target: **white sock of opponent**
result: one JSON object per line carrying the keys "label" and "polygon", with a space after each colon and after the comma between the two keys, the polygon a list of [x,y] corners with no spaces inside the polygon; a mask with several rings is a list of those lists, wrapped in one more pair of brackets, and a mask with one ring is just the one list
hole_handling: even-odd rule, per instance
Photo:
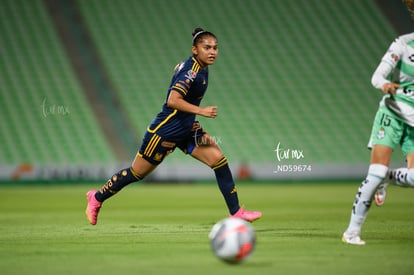
{"label": "white sock of opponent", "polygon": [[389,183],[403,187],[414,187],[414,168],[399,168],[390,171],[389,182]]}
{"label": "white sock of opponent", "polygon": [[367,216],[369,208],[370,208],[373,196],[378,186],[384,179],[386,175],[388,168],[387,166],[379,164],[371,164],[369,167],[368,174],[365,180],[361,184],[358,189],[355,200],[353,206],[351,214],[350,222],[346,232],[360,232],[363,224]]}

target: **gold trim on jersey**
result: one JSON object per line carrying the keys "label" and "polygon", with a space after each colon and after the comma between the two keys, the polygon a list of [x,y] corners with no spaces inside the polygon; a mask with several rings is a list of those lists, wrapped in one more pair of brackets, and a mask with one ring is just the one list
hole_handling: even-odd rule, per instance
{"label": "gold trim on jersey", "polygon": [[193,57],[192,59],[194,62],[194,64],[192,66],[192,71],[196,72],[197,74],[198,72],[199,71],[201,67],[196,58]]}
{"label": "gold trim on jersey", "polygon": [[144,155],[149,156],[151,156],[160,140],[161,140],[161,137],[156,134],[154,134],[151,138],[149,142],[144,151]]}
{"label": "gold trim on jersey", "polygon": [[151,130],[148,126],[147,131],[150,133],[154,133],[162,126],[166,123],[168,122],[168,120],[176,114],[178,110],[176,109],[174,109],[174,110],[171,114],[166,117],[168,118],[166,118],[153,129]]}
{"label": "gold trim on jersey", "polygon": [[185,96],[188,92],[187,90],[183,88],[176,85],[175,85],[170,89],[173,90],[177,90],[182,91]]}

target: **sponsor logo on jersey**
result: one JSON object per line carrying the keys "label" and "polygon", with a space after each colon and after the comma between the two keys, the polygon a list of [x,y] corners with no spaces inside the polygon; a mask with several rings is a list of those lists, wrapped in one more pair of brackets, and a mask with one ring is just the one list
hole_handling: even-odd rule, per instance
{"label": "sponsor logo on jersey", "polygon": [[187,72],[187,73],[185,77],[190,80],[194,80],[195,76],[196,78],[197,72],[193,71],[194,70],[190,70],[188,71]]}
{"label": "sponsor logo on jersey", "polygon": [[156,161],[161,161],[164,155],[165,154],[160,153],[156,153],[153,159]]}
{"label": "sponsor logo on jersey", "polygon": [[391,53],[391,57],[396,63],[399,59],[399,56],[397,54]]}

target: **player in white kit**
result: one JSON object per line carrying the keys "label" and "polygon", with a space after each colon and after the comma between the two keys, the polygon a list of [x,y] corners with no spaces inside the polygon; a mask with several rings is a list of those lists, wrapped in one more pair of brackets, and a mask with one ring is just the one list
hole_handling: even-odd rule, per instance
{"label": "player in white kit", "polygon": [[[361,228],[367,216],[373,197],[378,205],[382,205],[385,198],[385,189],[388,182],[414,187],[414,32],[399,37],[391,44],[373,75],[371,81],[374,87],[381,90],[384,94],[379,106],[373,125],[369,145],[371,149],[371,159],[367,176],[358,189],[352,210],[349,225],[341,238],[344,243],[359,245],[366,244],[360,237]],[[407,167],[388,171],[392,153],[399,144],[407,161]]]}

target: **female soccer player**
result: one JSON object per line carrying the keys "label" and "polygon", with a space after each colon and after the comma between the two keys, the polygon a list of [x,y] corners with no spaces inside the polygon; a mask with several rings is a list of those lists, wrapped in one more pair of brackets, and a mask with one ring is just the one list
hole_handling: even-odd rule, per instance
{"label": "female soccer player", "polygon": [[[403,167],[403,168],[394,169],[389,171],[386,180],[380,184],[376,192],[374,197],[375,199],[375,203],[379,206],[383,205],[385,201],[386,195],[386,187],[390,184],[396,185],[402,187],[409,187],[414,188],[414,171],[410,168]],[[411,16],[414,20],[414,0],[402,0],[406,5]]]}
{"label": "female soccer player", "polygon": [[216,106],[199,107],[208,85],[208,66],[213,65],[218,55],[218,43],[215,34],[197,27],[192,34],[192,55],[186,61],[179,64],[175,67],[173,76],[161,111],[149,125],[143,139],[141,147],[138,152],[130,167],[121,170],[112,176],[100,190],[92,190],[87,193],[88,204],[86,210],[87,218],[92,225],[96,225],[98,214],[103,202],[115,194],[128,184],[141,180],[155,169],[163,160],[169,154],[177,147],[185,153],[190,155],[213,169],[220,190],[225,200],[231,217],[237,217],[251,222],[261,217],[262,212],[249,212],[240,207],[237,192],[227,160],[219,147],[214,141],[201,127],[195,119],[197,114],[208,118],[214,118],[218,115]]}
{"label": "female soccer player", "polygon": [[[349,244],[364,245],[365,241],[361,240],[360,236],[361,228],[367,216],[375,192],[376,192],[375,199],[377,204],[381,205],[385,197],[385,187],[383,187],[384,181],[386,179],[392,153],[396,146],[400,145],[407,161],[407,167],[404,178],[414,185],[414,33],[410,33],[399,37],[391,44],[373,75],[371,81],[373,86],[385,93],[380,103],[373,125],[369,146],[371,149],[371,159],[367,177],[359,187],[353,206],[349,226],[343,234],[342,241]],[[391,171],[391,178],[395,178],[395,172]]]}

